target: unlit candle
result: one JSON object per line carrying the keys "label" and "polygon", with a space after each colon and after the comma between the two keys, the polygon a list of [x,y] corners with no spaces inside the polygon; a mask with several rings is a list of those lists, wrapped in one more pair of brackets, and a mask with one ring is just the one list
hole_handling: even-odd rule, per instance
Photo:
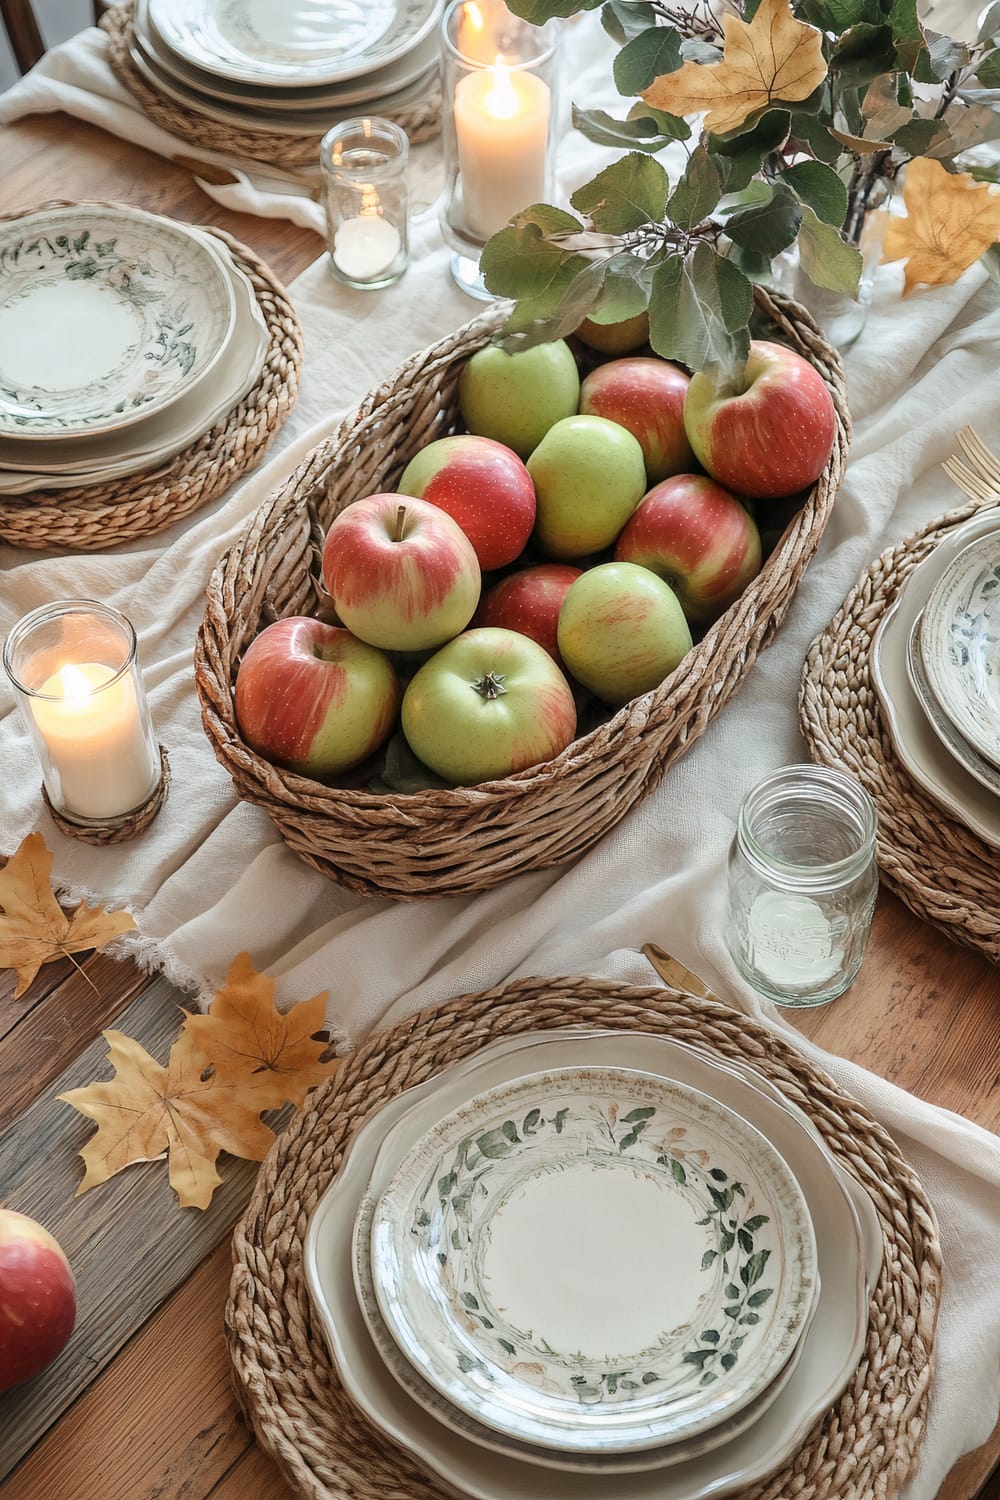
{"label": "unlit candle", "polygon": [[333,248],[333,259],[340,272],[349,279],[361,281],[376,279],[389,270],[401,249],[401,239],[396,226],[377,213],[364,213],[342,223],[335,232]]}

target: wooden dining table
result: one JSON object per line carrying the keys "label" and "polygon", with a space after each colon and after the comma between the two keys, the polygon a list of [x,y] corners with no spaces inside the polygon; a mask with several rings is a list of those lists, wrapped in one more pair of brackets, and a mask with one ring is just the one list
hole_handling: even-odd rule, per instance
{"label": "wooden dining table", "polygon": [[[94,953],[77,965],[61,960],[48,964],[17,1001],[12,972],[0,972],[0,1204],[33,1215],[57,1236],[72,1261],[79,1288],[78,1322],[71,1343],[49,1371],[0,1398],[0,1495],[3,1500],[287,1500],[292,1493],[275,1464],[256,1444],[232,1392],[223,1326],[232,1230],[253,1186],[255,1164],[229,1160],[210,1210],[179,1209],[160,1168],[138,1166],[78,1199],[80,1147],[91,1127],[57,1096],[104,1073],[103,1027],[116,1026],[163,1058],[187,998],[160,976],[143,975],[132,963]],[[833,1005],[791,1013],[803,1035],[919,1096],[995,1131],[1000,1127],[1000,983],[995,967],[916,918],[888,891],[881,892],[867,958],[851,990]],[[54,199],[117,200],[191,221],[222,226],[252,247],[288,283],[324,248],[318,236],[285,222],[229,213],[205,195],[185,168],[63,115],[27,118],[3,129],[0,213]],[[937,1500],[1000,1500],[1000,1424],[989,1441],[956,1463]]]}

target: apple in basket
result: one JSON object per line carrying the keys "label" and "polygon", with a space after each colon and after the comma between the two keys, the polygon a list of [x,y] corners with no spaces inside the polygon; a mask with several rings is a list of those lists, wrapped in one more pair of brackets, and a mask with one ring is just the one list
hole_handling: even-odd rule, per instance
{"label": "apple in basket", "polygon": [[784,497],[810,487],[822,473],[831,454],[836,430],[835,412],[830,392],[816,369],[794,351],[772,342],[752,341],[743,379],[736,390],[716,389],[709,375],[703,372],[693,375],[686,397],[684,419],[688,437],[700,464],[721,484],[734,492],[756,498]]}
{"label": "apple in basket", "polygon": [[382,649],[412,652],[435,648],[459,634],[470,621],[480,599],[481,574],[475,550],[460,526],[443,510],[425,500],[393,493],[379,493],[351,503],[335,518],[326,537],[322,561],[323,580],[340,620],[358,638]]}
{"label": "apple in basket", "polygon": [[596,368],[582,381],[579,412],[608,418],[629,430],[639,442],[643,452],[648,483],[652,485],[672,475],[690,472],[696,465],[684,425],[684,405],[690,379],[678,366],[656,357],[635,357],[611,361]]}
{"label": "apple in basket", "polygon": [[581,570],[573,565],[552,563],[532,566],[511,574],[496,584],[487,592],[474,619],[476,625],[517,631],[533,640],[546,650],[560,668],[564,665],[558,651],[557,636],[558,617],[568,589],[581,574]]}
{"label": "apple in basket", "polygon": [[672,585],[688,621],[702,623],[713,621],[735,600],[761,568],[761,543],[756,524],[744,504],[708,477],[685,474],[671,477],[651,489],[638,506],[617,541],[614,559],[644,566]]}
{"label": "apple in basket", "polygon": [[579,559],[613,544],[647,488],[643,452],[637,439],[622,426],[596,415],[575,415],[555,423],[530,456],[527,466],[535,485],[537,509],[535,539],[546,556],[561,560]]}
{"label": "apple in basket", "polygon": [[640,349],[649,342],[649,320],[646,311],[629,318],[607,323],[600,322],[593,318],[585,318],[576,329],[576,334],[581,341],[594,350],[610,355],[621,356]]}
{"label": "apple in basket", "polygon": [[425,499],[450,515],[470,539],[483,572],[500,568],[514,561],[524,549],[534,526],[536,505],[534,485],[522,460],[508,447],[494,439],[470,434],[460,434],[439,439],[420,450],[408,464],[397,486],[401,493]]}
{"label": "apple in basket", "polygon": [[573,353],[564,340],[556,340],[512,355],[495,345],[487,345],[473,355],[463,369],[459,383],[459,402],[463,420],[471,433],[491,437],[513,449],[523,459],[527,459],[549,429],[559,420],[577,412],[581,380]]}
{"label": "apple in basket", "polygon": [[484,628],[469,630],[445,646],[417,671],[403,694],[402,731],[413,753],[435,773],[458,786],[498,779],[554,757],[570,743],[576,733],[576,709],[571,687],[545,650],[530,639],[510,630]]}
{"label": "apple in basket", "polygon": [[343,629],[308,617],[291,617],[272,623],[252,641],[239,667],[235,690],[236,715],[243,738],[261,757],[307,776],[330,777],[363,762],[388,738],[397,721],[401,693],[395,670],[387,655]]}
{"label": "apple in basket", "polygon": [[76,1284],[65,1254],[53,1236],[33,1219],[12,1210],[0,1209],[0,1393],[36,1376],[52,1362],[68,1342],[74,1326],[76,1311]]}
{"label": "apple in basket", "polygon": [[559,618],[557,645],[571,675],[605,702],[618,706],[658,685],[677,666],[692,645],[691,633],[676,595],[665,582],[648,569],[628,562],[611,562],[586,570],[568,591]]}

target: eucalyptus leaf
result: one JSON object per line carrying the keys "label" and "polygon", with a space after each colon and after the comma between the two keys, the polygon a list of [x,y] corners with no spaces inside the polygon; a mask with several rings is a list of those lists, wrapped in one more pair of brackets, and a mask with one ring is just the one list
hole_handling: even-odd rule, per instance
{"label": "eucalyptus leaf", "polygon": [[943,146],[947,149],[947,154],[951,154],[955,148],[949,129],[943,121],[915,118],[892,134],[893,143],[910,156],[929,155],[934,147]]}
{"label": "eucalyptus leaf", "polygon": [[553,18],[567,18],[577,12],[596,9],[605,0],[511,0],[507,7],[512,13],[532,24],[541,25]]}
{"label": "eucalyptus leaf", "polygon": [[831,52],[830,68],[838,74],[840,82],[857,86],[868,83],[880,74],[893,69],[897,57],[891,27],[862,22],[843,33]]}
{"label": "eucalyptus leaf", "polygon": [[380,778],[381,785],[373,785],[370,789],[386,794],[409,794],[428,789],[437,789],[447,787],[448,783],[438,776],[416,757],[401,734],[395,734],[386,744]]}
{"label": "eucalyptus leaf", "polygon": [[726,232],[733,241],[745,248],[763,255],[775,256],[792,244],[798,235],[803,215],[803,208],[796,193],[787,185],[779,182],[775,184],[769,201],[743,209],[729,218],[726,224]]}
{"label": "eucalyptus leaf", "polygon": [[587,316],[596,323],[609,324],[623,322],[646,311],[648,305],[652,272],[646,263],[627,253],[621,253],[608,262],[599,296]]}
{"label": "eucalyptus leaf", "polygon": [[628,114],[628,120],[643,118],[651,119],[654,125],[664,137],[674,140],[688,140],[692,133],[691,127],[685,119],[654,108],[641,100],[637,100],[630,108]]}
{"label": "eucalyptus leaf", "polygon": [[574,331],[590,312],[601,292],[607,265],[602,261],[585,261],[571,272],[565,268],[561,279],[552,283],[542,297],[518,299],[504,326],[502,345],[508,353],[515,353],[539,344],[557,340]]}
{"label": "eucalyptus leaf", "polygon": [[668,217],[681,229],[692,229],[708,217],[718,204],[722,191],[719,171],[704,145],[699,145],[691,155],[686,169],[669,199],[667,206]]}
{"label": "eucalyptus leaf", "polygon": [[657,78],[674,71],[681,66],[681,37],[673,27],[665,26],[645,30],[630,41],[618,52],[613,65],[614,80],[620,94],[627,96],[638,95]]}
{"label": "eucalyptus leaf", "polygon": [[603,6],[601,17],[603,27],[616,43],[622,45],[655,23],[656,19],[651,3],[642,3],[638,0],[606,0]]}
{"label": "eucalyptus leaf", "polygon": [[753,306],[752,284],[733,263],[718,255],[703,239],[686,256],[672,255],[654,273],[650,312],[650,341],[655,351],[666,358],[676,360],[695,370],[710,369],[721,372],[722,380],[737,380],[749,355],[749,319]]}
{"label": "eucalyptus leaf", "polygon": [[856,298],[863,264],[860,250],[844,240],[836,228],[819,219],[811,208],[804,206],[801,226],[797,242],[801,267],[811,281],[817,286]]}
{"label": "eucalyptus leaf", "polygon": [[791,117],[791,135],[794,140],[801,143],[818,159],[828,163],[836,162],[841,154],[841,146],[835,138],[827,124],[816,116],[802,111],[793,111]]}
{"label": "eucalyptus leaf", "polygon": [[985,89],[992,90],[1000,88],[1000,51],[994,51],[982,59],[977,67],[976,74],[978,81]]}
{"label": "eucalyptus leaf", "polygon": [[991,41],[1000,34],[1000,0],[996,0],[985,13],[980,24],[977,36],[977,42],[981,43]]}
{"label": "eucalyptus leaf", "polygon": [[572,105],[572,123],[587,139],[596,144],[654,153],[658,152],[676,136],[663,135],[650,115],[640,115],[633,119],[619,120],[602,110],[582,110]]}
{"label": "eucalyptus leaf", "polygon": [[966,66],[970,59],[969,51],[965,44],[940,33],[925,29],[925,36],[927,55],[932,76],[936,81],[944,81],[954,72]]}
{"label": "eucalyptus leaf", "polygon": [[615,234],[622,234],[650,223],[659,223],[664,216],[669,188],[669,180],[663,167],[651,157],[635,152],[631,152],[610,165],[571,196],[572,207],[590,216],[594,228]]}
{"label": "eucalyptus leaf", "polygon": [[691,61],[701,64],[711,64],[720,61],[723,56],[723,49],[701,37],[691,37],[683,40],[681,47],[681,54],[684,61]]}
{"label": "eucalyptus leaf", "polygon": [[847,187],[831,166],[815,161],[803,161],[788,168],[781,174],[782,180],[791,187],[800,200],[814,210],[819,218],[837,227],[842,225],[847,212],[848,200]]}
{"label": "eucalyptus leaf", "polygon": [[825,31],[839,33],[861,22],[877,24],[883,17],[877,0],[805,0],[802,10],[802,17]]}

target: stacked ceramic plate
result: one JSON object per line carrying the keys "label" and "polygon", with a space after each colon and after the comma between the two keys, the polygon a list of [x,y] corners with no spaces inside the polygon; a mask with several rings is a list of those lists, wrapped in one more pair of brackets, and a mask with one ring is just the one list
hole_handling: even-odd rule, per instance
{"label": "stacked ceramic plate", "polygon": [[348,112],[385,113],[419,99],[435,81],[439,54],[437,27],[443,0],[300,0],[136,0],[131,58],[141,76],[161,93],[201,115],[237,127],[281,134],[317,135]]}
{"label": "stacked ceramic plate", "polygon": [[661,1037],[634,1033],[563,1031],[501,1041],[387,1104],[356,1133],[338,1176],[317,1207],[306,1240],[306,1273],[311,1296],[344,1387],[373,1421],[459,1492],[491,1500],[686,1500],[738,1491],[777,1468],[844,1389],[864,1347],[869,1291],[878,1275],[882,1244],[878,1219],[867,1195],[836,1166],[809,1122],[757,1073]]}
{"label": "stacked ceramic plate", "polygon": [[0,494],[16,494],[102,483],[159,464],[191,444],[239,402],[259,376],[268,346],[268,331],[249,280],[234,263],[222,242],[185,224],[133,209],[81,205],[40,210],[0,225]]}
{"label": "stacked ceramic plate", "polygon": [[874,635],[871,658],[872,676],[898,756],[913,778],[928,794],[987,842],[1000,848],[1000,511],[994,508],[980,513],[948,535],[911,575]]}

